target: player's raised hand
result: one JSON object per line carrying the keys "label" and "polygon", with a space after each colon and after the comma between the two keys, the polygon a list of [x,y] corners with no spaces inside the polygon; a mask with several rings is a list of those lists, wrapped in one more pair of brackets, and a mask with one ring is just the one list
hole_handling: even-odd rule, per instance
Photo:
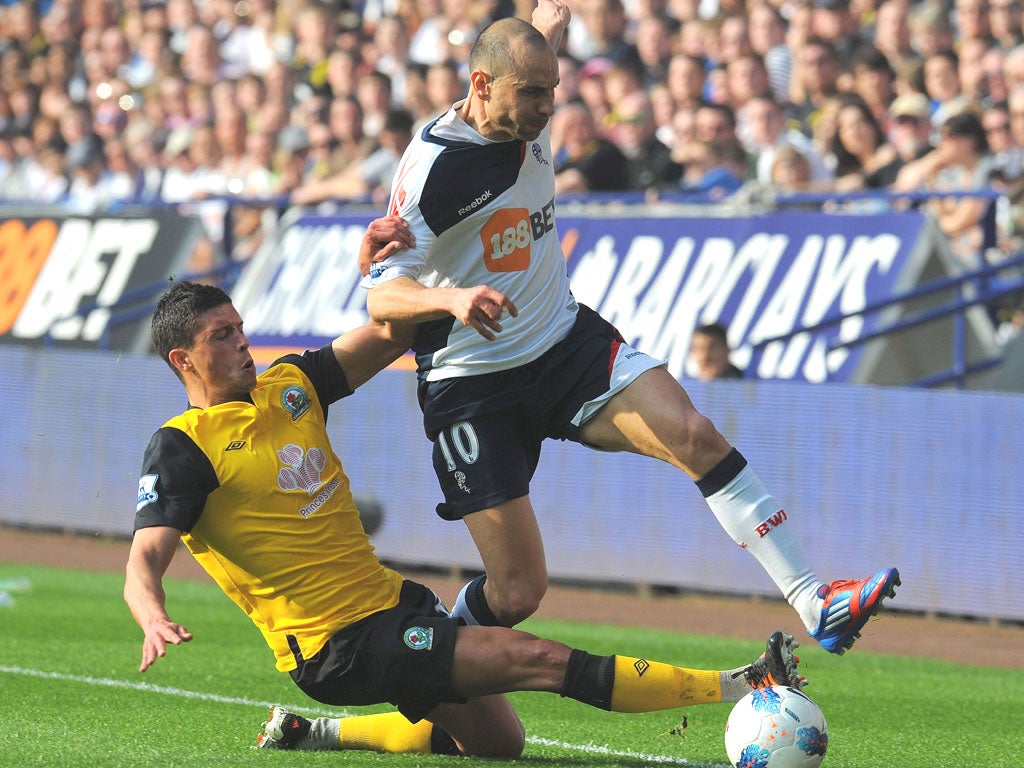
{"label": "player's raised hand", "polygon": [[415,248],[415,240],[406,220],[396,215],[391,215],[373,220],[368,226],[360,245],[359,256],[359,270],[364,277],[369,274],[371,263],[382,261],[402,248]]}
{"label": "player's raised hand", "polygon": [[182,625],[167,619],[162,619],[154,622],[146,628],[142,651],[142,658],[139,671],[143,672],[155,663],[156,659],[165,656],[167,644],[179,645],[192,639],[193,635]]}
{"label": "player's raised hand", "polygon": [[539,0],[532,13],[531,24],[544,35],[553,49],[558,50],[563,35],[571,19],[571,13],[568,5],[562,0]]}
{"label": "player's raised hand", "polygon": [[502,331],[503,327],[499,321],[506,310],[513,317],[518,317],[518,311],[513,302],[504,294],[485,285],[462,289],[454,289],[450,312],[465,325],[474,328],[480,335],[489,340],[495,340],[495,334]]}

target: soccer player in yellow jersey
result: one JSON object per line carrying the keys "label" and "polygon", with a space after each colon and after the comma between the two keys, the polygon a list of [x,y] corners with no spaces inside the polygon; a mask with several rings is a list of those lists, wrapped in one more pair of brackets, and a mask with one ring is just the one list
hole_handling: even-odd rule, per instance
{"label": "soccer player in yellow jersey", "polygon": [[[154,347],[186,387],[189,408],[159,428],[146,449],[140,482],[134,537],[126,568],[125,599],[144,635],[140,671],[145,671],[172,646],[193,640],[193,634],[167,614],[162,580],[180,539],[219,585],[259,628],[284,672],[314,701],[340,706],[392,703],[398,712],[309,720],[275,706],[257,741],[261,747],[463,754],[512,758],[522,753],[524,728],[504,693],[513,690],[549,691],[612,711],[639,712],[737,700],[752,689],[777,684],[801,687],[793,638],[778,631],[769,638],[765,653],[751,664],[729,671],[694,670],[622,655],[597,656],[508,627],[469,626],[450,615],[436,593],[380,564],[362,526],[342,465],[331,446],[326,427],[328,408],[401,355],[408,347],[411,328],[371,323],[351,331],[320,350],[285,356],[257,375],[240,316],[226,293],[214,286],[181,281],[160,299],[151,322]],[[374,241],[398,243],[409,236],[401,223],[388,219],[371,223],[363,247]]]}

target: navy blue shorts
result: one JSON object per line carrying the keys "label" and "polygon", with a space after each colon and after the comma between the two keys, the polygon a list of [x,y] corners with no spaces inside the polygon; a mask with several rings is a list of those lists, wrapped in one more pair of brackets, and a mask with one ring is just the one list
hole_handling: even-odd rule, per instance
{"label": "navy blue shorts", "polygon": [[642,372],[664,363],[627,347],[617,330],[590,308],[580,304],[577,319],[569,334],[537,360],[507,371],[420,383],[419,390],[426,432],[433,441],[433,465],[446,500],[435,509],[439,516],[450,521],[528,494],[530,482],[537,467],[543,441],[548,438],[581,442],[580,431],[584,422],[613,394],[626,386]]}
{"label": "navy blue shorts", "polygon": [[461,703],[467,700],[452,689],[452,672],[457,629],[462,620],[451,618],[438,596],[425,586],[405,579],[397,606],[369,616],[339,631],[311,659],[300,659],[298,667],[290,673],[297,686],[312,699],[333,706],[352,706],[391,703],[412,722],[417,722],[440,703]]}

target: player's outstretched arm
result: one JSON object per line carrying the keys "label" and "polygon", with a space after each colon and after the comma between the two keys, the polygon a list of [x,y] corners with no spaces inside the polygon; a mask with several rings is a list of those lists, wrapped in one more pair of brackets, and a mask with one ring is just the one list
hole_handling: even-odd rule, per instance
{"label": "player's outstretched arm", "polygon": [[350,387],[356,389],[400,357],[411,347],[415,337],[416,325],[377,322],[371,321],[335,339],[331,347]]}
{"label": "player's outstretched arm", "polygon": [[179,543],[181,532],[174,528],[159,526],[140,529],[135,533],[126,568],[124,598],[135,620],[144,633],[141,664],[138,671],[143,672],[159,658],[165,656],[167,644],[177,645],[191,640],[193,636],[186,628],[170,619],[165,608],[166,597],[162,584],[162,578],[173,557]]}
{"label": "player's outstretched arm", "polygon": [[504,294],[485,285],[467,288],[445,287],[426,287],[406,276],[400,276],[371,288],[367,297],[367,309],[372,319],[382,322],[412,323],[442,318],[451,315],[467,326],[473,327],[479,334],[492,341],[502,329],[500,319],[506,311],[514,318],[519,314],[513,302]]}
{"label": "player's outstretched arm", "polygon": [[558,50],[564,33],[571,19],[571,13],[567,4],[561,0],[539,0],[532,13],[531,24],[543,34],[554,50]]}

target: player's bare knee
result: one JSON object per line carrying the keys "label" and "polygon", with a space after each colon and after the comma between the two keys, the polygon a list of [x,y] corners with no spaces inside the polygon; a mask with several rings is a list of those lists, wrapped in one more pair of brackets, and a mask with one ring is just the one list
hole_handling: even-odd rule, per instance
{"label": "player's bare knee", "polygon": [[525,733],[521,726],[517,729],[505,728],[499,733],[489,734],[487,742],[467,748],[467,755],[484,758],[515,759],[520,757],[525,747]]}
{"label": "player's bare knee", "polygon": [[691,467],[706,463],[706,457],[711,454],[716,455],[728,450],[727,442],[710,419],[693,409],[673,423],[670,438],[672,453],[683,466]]}
{"label": "player's bare knee", "polygon": [[513,712],[508,716],[490,720],[475,727],[472,734],[459,742],[464,755],[473,757],[515,759],[521,756],[525,746],[525,729],[517,714]]}

